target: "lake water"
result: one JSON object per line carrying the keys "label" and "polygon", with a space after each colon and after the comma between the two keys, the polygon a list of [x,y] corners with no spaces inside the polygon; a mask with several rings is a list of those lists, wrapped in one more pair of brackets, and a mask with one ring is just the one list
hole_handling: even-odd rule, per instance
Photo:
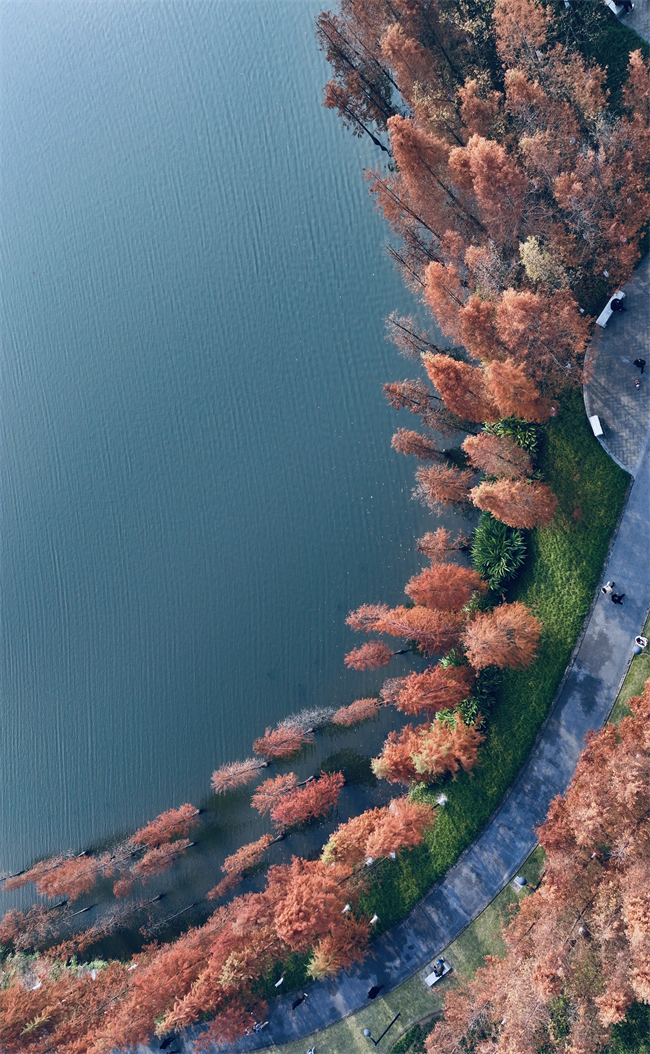
{"label": "lake water", "polygon": [[384,339],[384,319],[394,308],[406,314],[415,307],[383,250],[386,229],[367,195],[361,169],[378,161],[376,148],[352,138],[320,103],[328,69],[314,42],[313,23],[321,3],[264,1],[28,2],[1,5],[2,268],[1,539],[2,637],[0,751],[1,867],[12,872],[46,853],[88,846],[137,826],[166,808],[206,798],[213,768],[250,753],[252,740],[270,724],[305,706],[347,703],[377,688],[385,674],[346,672],[342,655],[360,640],[343,623],[348,610],[368,601],[402,602],[404,580],[422,566],[413,539],[435,523],[409,496],[415,464],[390,450],[390,436],[401,419],[385,404],[380,384],[415,372]]}

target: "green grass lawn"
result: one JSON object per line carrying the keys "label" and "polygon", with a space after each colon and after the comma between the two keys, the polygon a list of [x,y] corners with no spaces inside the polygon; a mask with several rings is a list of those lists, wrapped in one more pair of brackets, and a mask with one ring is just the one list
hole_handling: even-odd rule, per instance
{"label": "green grass lawn", "polygon": [[[644,653],[633,657],[630,667],[618,696],[610,717],[610,722],[618,724],[625,716],[629,716],[631,712],[627,704],[629,699],[640,694],[646,681],[650,676],[650,647]],[[650,614],[645,623],[642,635],[648,638],[650,633]]]}

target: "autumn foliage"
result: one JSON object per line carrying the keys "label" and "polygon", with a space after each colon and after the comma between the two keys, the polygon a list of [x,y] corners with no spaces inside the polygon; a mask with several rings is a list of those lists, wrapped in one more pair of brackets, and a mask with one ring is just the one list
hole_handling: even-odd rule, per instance
{"label": "autumn foliage", "polygon": [[312,733],[292,724],[280,725],[275,729],[267,728],[264,736],[254,740],[253,749],[256,754],[261,755],[270,760],[290,757],[300,751],[304,745],[312,741],[313,737]]}
{"label": "autumn foliage", "polygon": [[381,705],[378,699],[373,698],[359,699],[347,706],[339,708],[332,717],[332,722],[345,727],[350,727],[356,724],[377,716]]}
{"label": "autumn foliage", "polygon": [[198,811],[195,807],[188,803],[177,809],[173,809],[163,813],[145,827],[139,830],[130,839],[137,844],[142,844],[152,849],[177,837],[186,837],[192,826],[198,822]]}
{"label": "autumn foliage", "polygon": [[349,668],[357,670],[375,669],[387,665],[393,657],[393,653],[386,645],[379,641],[372,641],[350,651],[345,657],[345,663]]}
{"label": "autumn foliage", "polygon": [[474,724],[469,726],[464,723],[462,716],[458,711],[443,721],[437,719],[429,724],[417,726],[407,726],[400,732],[390,732],[381,755],[372,762],[373,771],[377,777],[392,782],[410,783],[415,782],[431,782],[448,773],[455,777],[460,768],[469,771],[478,763],[478,749],[484,738]]}
{"label": "autumn foliage", "polygon": [[588,1052],[608,1048],[612,1025],[622,1021],[634,1001],[650,1002],[650,895],[649,891],[650,829],[647,810],[650,795],[650,680],[641,695],[628,701],[633,715],[590,735],[566,795],[553,800],[538,837],[547,857],[541,887],[522,901],[519,911],[504,933],[507,954],[502,961],[491,955],[473,979],[447,992],[443,1017],[426,1041],[428,1054],[443,1050],[470,1049],[480,1035],[483,1049],[499,1054],[536,1054],[541,1049],[556,1049],[558,1009],[563,1008],[562,1049]]}
{"label": "autumn foliage", "polygon": [[283,797],[297,786],[297,776],[292,772],[268,779],[261,784],[252,796],[251,805],[262,814],[269,812],[276,807]]}
{"label": "autumn foliage", "polygon": [[483,482],[471,491],[471,500],[480,509],[489,511],[494,517],[513,527],[529,528],[548,525],[554,517],[558,502],[552,491],[546,484],[536,481],[527,481],[512,479],[500,479],[496,482]]}
{"label": "autumn foliage", "polygon": [[421,673],[412,673],[403,679],[394,703],[397,709],[409,715],[425,714],[430,718],[443,709],[454,710],[470,693],[475,681],[475,674],[471,667],[467,666],[454,667],[437,664]]}
{"label": "autumn foliage", "polygon": [[416,604],[444,611],[458,611],[466,605],[475,592],[482,593],[486,591],[486,584],[477,572],[471,568],[441,563],[432,563],[431,566],[409,580],[404,590]]}
{"label": "autumn foliage", "polygon": [[305,786],[295,788],[286,793],[271,810],[271,818],[278,827],[293,826],[328,814],[336,804],[345,780],[341,772],[335,772],[330,774],[321,774],[319,778],[307,782]]}
{"label": "autumn foliage", "polygon": [[498,436],[483,432],[476,436],[470,436],[465,439],[462,446],[473,468],[490,476],[512,479],[523,479],[531,474],[532,468],[530,456],[509,436]]}
{"label": "autumn foliage", "polygon": [[463,630],[463,642],[470,662],[477,669],[492,666],[515,669],[528,667],[536,657],[542,623],[520,602],[503,604],[488,612],[477,613]]}
{"label": "autumn foliage", "polygon": [[244,761],[227,764],[212,773],[211,782],[215,793],[223,793],[236,789],[249,783],[257,776],[261,768],[265,767],[265,762],[259,758],[249,758]]}
{"label": "autumn foliage", "polygon": [[448,651],[458,640],[461,623],[460,615],[452,612],[433,610],[420,605],[410,608],[400,606],[392,609],[385,605],[364,605],[350,614],[346,621],[353,629],[367,632],[372,631],[417,641],[423,651],[428,654]]}

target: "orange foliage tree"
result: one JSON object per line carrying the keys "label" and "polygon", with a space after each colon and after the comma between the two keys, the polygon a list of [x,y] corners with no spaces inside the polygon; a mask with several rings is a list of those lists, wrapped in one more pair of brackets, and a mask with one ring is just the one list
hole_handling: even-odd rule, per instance
{"label": "orange foliage tree", "polygon": [[439,609],[445,611],[457,611],[466,605],[475,592],[485,593],[487,586],[478,573],[471,568],[441,563],[432,563],[431,566],[409,580],[404,590],[415,603],[433,609]]}
{"label": "orange foliage tree", "polygon": [[252,796],[251,805],[262,814],[269,812],[280,802],[284,795],[294,790],[297,785],[297,776],[292,772],[268,779],[261,784]]}
{"label": "orange foliage tree", "polygon": [[476,723],[469,726],[465,724],[461,713],[457,710],[448,721],[434,720],[425,734],[421,735],[419,749],[412,758],[416,772],[425,776],[429,779],[434,779],[449,773],[455,778],[460,768],[468,772],[474,768],[478,759],[478,749],[485,737],[476,729]]}
{"label": "orange foliage tree", "polygon": [[410,801],[406,798],[392,800],[388,807],[382,810],[366,843],[365,850],[368,856],[373,859],[398,854],[401,850],[414,848],[423,841],[426,830],[431,828],[435,822],[436,816],[434,809],[430,805]]}
{"label": "orange foliage tree", "polygon": [[329,774],[322,773],[318,779],[308,781],[304,787],[298,787],[285,794],[271,810],[271,818],[278,827],[290,826],[307,822],[318,817],[327,815],[336,804],[345,780],[340,771]]}
{"label": "orange foliage tree", "polygon": [[530,456],[509,436],[498,436],[484,432],[476,436],[467,437],[462,446],[472,466],[478,471],[485,473],[489,476],[504,477],[508,479],[521,479],[531,474],[532,468]]}
{"label": "orange foliage tree", "polygon": [[416,474],[417,486],[414,491],[414,497],[437,513],[441,508],[447,508],[454,503],[465,503],[469,500],[470,490],[473,479],[473,473],[468,470],[462,471],[454,467],[446,467],[434,465],[426,468],[422,467],[417,469]]}
{"label": "orange foliage tree", "polygon": [[442,721],[438,718],[429,724],[405,727],[400,733],[390,732],[380,756],[372,760],[372,768],[375,775],[388,781],[405,783],[430,782],[448,773],[455,776],[460,767],[468,771],[477,763],[478,748],[484,737],[474,726],[465,726],[460,712],[456,712],[447,720]]}
{"label": "orange foliage tree", "polygon": [[137,831],[131,838],[132,842],[145,845],[151,849],[180,836],[186,837],[192,826],[198,822],[198,810],[192,805],[187,803],[177,809],[173,809],[163,813],[145,827]]}
{"label": "orange foliage tree", "polygon": [[332,722],[345,727],[350,727],[356,724],[377,716],[381,705],[379,700],[372,698],[359,699],[347,706],[338,709],[332,717]]}
{"label": "orange foliage tree", "polygon": [[429,557],[434,562],[447,562],[450,558],[448,554],[467,550],[469,546],[469,540],[463,532],[459,532],[453,540],[449,531],[445,527],[441,527],[432,532],[428,532],[421,538],[417,540],[416,547],[417,551]]}
{"label": "orange foliage tree", "polygon": [[393,436],[391,443],[392,448],[403,454],[414,456],[419,460],[444,462],[444,456],[438,449],[432,439],[415,431],[400,428]]}
{"label": "orange foliage tree", "polygon": [[445,709],[454,710],[469,694],[474,684],[475,678],[474,671],[468,666],[455,667],[451,666],[444,667],[438,664],[420,673],[413,673],[404,678],[395,699],[394,705],[401,711],[409,715],[418,715],[424,712],[430,720],[438,712]]}
{"label": "orange foliage tree", "polygon": [[563,1007],[566,1025],[561,1038],[562,1048],[586,1052],[608,1048],[612,1025],[623,1021],[633,1001],[650,1002],[649,944],[650,932],[650,896],[647,876],[650,853],[648,806],[650,795],[650,684],[648,680],[641,695],[628,701],[633,715],[590,735],[565,796],[554,799],[538,837],[547,857],[541,886],[521,902],[518,913],[505,931],[506,956],[502,961],[489,955],[486,967],[477,971],[474,979],[447,992],[443,1017],[426,1041],[428,1054],[443,1050],[471,1049],[480,1035],[483,1046],[496,1054],[536,1054],[541,1048],[557,1049],[557,1007]]}
{"label": "orange foliage tree", "polygon": [[184,851],[191,843],[189,839],[183,838],[169,843],[164,843],[148,850],[142,858],[133,869],[133,874],[145,879],[163,872],[173,865],[179,853]]}
{"label": "orange foliage tree", "polygon": [[393,652],[385,645],[379,641],[372,641],[350,651],[345,657],[345,662],[348,667],[357,670],[375,669],[387,665],[391,660],[393,656]]}
{"label": "orange foliage tree", "polygon": [[478,613],[466,626],[461,637],[470,662],[478,670],[492,665],[501,668],[525,668],[531,664],[537,653],[542,623],[520,602],[501,604],[491,611]]}
{"label": "orange foliage tree", "polygon": [[547,484],[536,481],[501,479],[496,482],[485,481],[470,491],[471,501],[480,509],[489,511],[492,515],[510,526],[528,529],[539,526],[547,526],[553,519],[558,503],[556,496]]}
{"label": "orange foliage tree", "polygon": [[503,417],[515,417],[523,420],[540,423],[547,420],[551,411],[551,405],[548,399],[542,398],[536,385],[523,363],[516,363],[511,357],[501,361],[497,359],[487,363],[485,369],[487,386]]}
{"label": "orange foliage tree", "polygon": [[[475,367],[446,355],[425,353],[422,357],[426,370],[448,407],[460,417],[477,422],[497,422],[501,416],[498,406],[494,401],[487,386],[485,371],[480,367]],[[428,291],[431,287],[431,277],[441,265],[431,264],[427,272],[429,278]]]}
{"label": "orange foliage tree", "polygon": [[358,609],[350,614],[346,621],[353,629],[367,632],[373,631],[395,636],[416,640],[423,651],[428,654],[443,653],[449,651],[458,640],[462,619],[457,613],[436,611],[420,606],[411,608],[401,607],[391,609],[386,605],[363,605]]}
{"label": "orange foliage tree", "polygon": [[249,758],[244,761],[227,764],[212,773],[211,782],[215,793],[223,793],[245,785],[252,781],[266,764],[261,758]]}
{"label": "orange foliage tree", "polygon": [[282,724],[275,729],[267,728],[264,736],[254,740],[253,749],[256,754],[261,755],[270,760],[290,757],[301,750],[303,746],[313,740],[313,735],[310,731],[304,730],[296,725]]}
{"label": "orange foliage tree", "polygon": [[49,897],[66,896],[73,900],[90,891],[101,874],[110,875],[115,869],[116,863],[112,853],[104,853],[97,857],[84,856],[69,858],[61,856],[42,861],[29,870],[6,881],[3,888],[8,891],[16,889],[33,882],[38,893]]}

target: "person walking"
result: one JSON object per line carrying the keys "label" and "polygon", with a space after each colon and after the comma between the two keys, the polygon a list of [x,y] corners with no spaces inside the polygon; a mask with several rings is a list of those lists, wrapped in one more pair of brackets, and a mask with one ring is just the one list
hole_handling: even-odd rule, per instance
{"label": "person walking", "polygon": [[601,588],[601,592],[606,595],[611,595],[613,591],[613,587],[616,583],[613,581],[609,581]]}
{"label": "person walking", "polygon": [[625,594],[612,593],[611,598],[612,602],[616,604],[622,604]]}
{"label": "person walking", "polygon": [[638,358],[633,361],[634,366],[640,369],[641,374],[643,374],[646,363],[645,359]]}

